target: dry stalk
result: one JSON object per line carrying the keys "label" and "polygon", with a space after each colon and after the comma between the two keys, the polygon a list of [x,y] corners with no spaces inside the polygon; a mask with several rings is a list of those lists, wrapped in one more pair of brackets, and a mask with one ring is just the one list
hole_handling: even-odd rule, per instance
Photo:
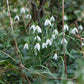
{"label": "dry stalk", "polygon": [[65,49],[65,44],[64,39],[65,39],[64,26],[64,0],[62,0],[62,18],[63,30],[63,47],[64,55],[64,59],[65,69],[65,73],[67,77],[67,69],[66,62]]}
{"label": "dry stalk", "polygon": [[[14,39],[16,49],[17,53],[17,55],[20,61],[20,65],[22,65],[22,61],[20,56],[19,51],[17,44],[17,42],[15,36],[14,29],[13,28],[11,16],[10,11],[9,4],[8,0],[7,1],[8,13],[9,14],[10,24],[11,26]],[[19,66],[21,67],[21,71],[24,84],[25,83],[25,79],[23,78],[25,78],[22,71],[23,69],[23,67]],[[27,75],[26,78],[28,79]],[[27,82],[30,84],[29,81]]]}

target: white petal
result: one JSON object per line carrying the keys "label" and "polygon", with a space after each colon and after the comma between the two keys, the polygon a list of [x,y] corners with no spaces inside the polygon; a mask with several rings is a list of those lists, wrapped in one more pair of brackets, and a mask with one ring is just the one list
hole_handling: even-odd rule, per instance
{"label": "white petal", "polygon": [[44,26],[49,26],[47,25],[51,26],[51,24],[50,20],[47,19],[44,23]]}
{"label": "white petal", "polygon": [[55,53],[53,57],[56,61],[57,58],[57,54]]}
{"label": "white petal", "polygon": [[24,48],[25,49],[29,49],[28,44],[29,43],[25,43]]}
{"label": "white petal", "polygon": [[23,8],[21,8],[20,11],[21,15],[23,12],[25,15],[25,9]]}

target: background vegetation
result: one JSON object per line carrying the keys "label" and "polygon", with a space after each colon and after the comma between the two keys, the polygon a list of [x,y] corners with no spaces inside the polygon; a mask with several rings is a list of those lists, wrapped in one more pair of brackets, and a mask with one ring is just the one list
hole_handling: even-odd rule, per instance
{"label": "background vegetation", "polygon": [[[8,0],[0,0],[0,84],[83,84],[84,82],[84,0],[65,0],[64,5],[64,17],[63,15],[62,10],[63,12],[62,0],[11,0],[7,3]],[[63,22],[64,20],[64,25],[63,26]],[[43,47],[43,43],[45,43],[44,45]],[[63,31],[64,28],[64,33]]]}

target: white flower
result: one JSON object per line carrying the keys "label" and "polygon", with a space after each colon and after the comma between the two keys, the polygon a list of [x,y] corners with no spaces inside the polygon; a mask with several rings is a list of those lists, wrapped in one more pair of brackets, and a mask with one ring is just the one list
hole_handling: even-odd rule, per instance
{"label": "white flower", "polygon": [[30,28],[31,31],[33,28],[33,33],[35,33],[36,29],[35,25],[32,25]]}
{"label": "white flower", "polygon": [[57,58],[57,54],[55,53],[53,57],[56,61]]}
{"label": "white flower", "polygon": [[78,32],[77,28],[75,28],[71,30],[70,33],[73,34],[78,33]]}
{"label": "white flower", "polygon": [[50,19],[51,22],[54,22],[55,20],[56,19],[52,16]]}
{"label": "white flower", "polygon": [[24,48],[25,49],[29,49],[28,43],[25,43]]}
{"label": "white flower", "polygon": [[43,50],[45,48],[47,48],[47,47],[46,43],[43,43],[42,46]]}
{"label": "white flower", "polygon": [[35,40],[38,39],[36,40],[41,41],[41,38],[38,36],[37,36],[33,39]]}
{"label": "white flower", "polygon": [[[64,43],[67,44],[68,42],[64,37]],[[63,44],[63,38],[61,41],[61,44]]]}
{"label": "white flower", "polygon": [[58,35],[58,30],[56,29],[52,32],[56,35]]}
{"label": "white flower", "polygon": [[52,39],[55,39],[55,34],[53,34],[52,37]]}
{"label": "white flower", "polygon": [[64,31],[68,30],[66,31],[70,30],[69,29],[67,24],[65,24],[64,27]]}
{"label": "white flower", "polygon": [[42,31],[40,27],[38,26],[36,26],[36,29],[38,33],[42,33]]}
{"label": "white flower", "polygon": [[35,25],[31,25],[30,30],[35,28]]}
{"label": "white flower", "polygon": [[48,39],[46,41],[46,45],[52,45],[52,41]]}
{"label": "white flower", "polygon": [[19,16],[17,14],[14,19],[18,21],[20,20]]}
{"label": "white flower", "polygon": [[78,28],[80,29],[78,30],[83,30],[83,28],[81,24]]}
{"label": "white flower", "polygon": [[47,19],[44,23],[44,26],[46,26],[50,25],[51,27],[51,23],[50,20]]}
{"label": "white flower", "polygon": [[23,8],[21,8],[20,11],[21,14],[25,14],[25,9]]}
{"label": "white flower", "polygon": [[69,18],[65,15],[64,17],[64,21],[67,21],[68,19]]}
{"label": "white flower", "polygon": [[72,81],[68,81],[67,84],[73,84],[73,82]]}
{"label": "white flower", "polygon": [[82,43],[82,46],[84,46],[84,43]]}
{"label": "white flower", "polygon": [[31,14],[27,14],[25,18],[30,19],[32,18]]}
{"label": "white flower", "polygon": [[40,45],[41,44],[37,43],[36,44],[34,47],[34,49],[38,49],[36,50],[40,51]]}

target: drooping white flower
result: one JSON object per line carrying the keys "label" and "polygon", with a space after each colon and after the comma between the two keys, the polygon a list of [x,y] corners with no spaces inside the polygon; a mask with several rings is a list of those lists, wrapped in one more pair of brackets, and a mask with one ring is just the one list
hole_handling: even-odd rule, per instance
{"label": "drooping white flower", "polygon": [[50,19],[51,22],[54,22],[55,20],[56,19],[52,16]]}
{"label": "drooping white flower", "polygon": [[70,30],[69,29],[67,24],[65,24],[64,27],[64,31],[68,30],[66,31]]}
{"label": "drooping white flower", "polygon": [[47,47],[46,43],[43,43],[42,45],[42,49],[47,48]]}
{"label": "drooping white flower", "polygon": [[51,46],[52,45],[52,41],[48,39],[46,41],[46,45],[50,45]]}
{"label": "drooping white flower", "polygon": [[31,25],[30,30],[33,30],[33,33],[35,33],[36,29],[35,25]]}
{"label": "drooping white flower", "polygon": [[83,30],[83,26],[81,25],[77,28],[79,28],[79,30]]}
{"label": "drooping white flower", "polygon": [[44,23],[44,26],[49,26],[47,25],[51,26],[51,22],[48,18]]}
{"label": "drooping white flower", "polygon": [[28,51],[29,47],[27,42],[26,44],[25,42],[24,49],[27,49]]}
{"label": "drooping white flower", "polygon": [[71,81],[68,81],[67,84],[75,84]]}
{"label": "drooping white flower", "polygon": [[55,39],[55,34],[52,34],[52,39]]}
{"label": "drooping white flower", "polygon": [[77,28],[75,28],[70,31],[71,34],[75,34],[79,32],[78,31]]}
{"label": "drooping white flower", "polygon": [[42,31],[40,27],[38,26],[36,26],[36,29],[38,33],[42,33]]}
{"label": "drooping white flower", "polygon": [[30,30],[35,28],[35,25],[31,25]]}
{"label": "drooping white flower", "polygon": [[[67,44],[68,42],[64,37],[64,43]],[[63,44],[63,38],[61,41],[61,44]]]}
{"label": "drooping white flower", "polygon": [[17,14],[14,19],[18,21],[20,20],[19,16]]}
{"label": "drooping white flower", "polygon": [[56,35],[58,35],[58,30],[56,29],[52,32]]}
{"label": "drooping white flower", "polygon": [[25,9],[23,8],[21,8],[20,11],[21,14],[25,14]]}
{"label": "drooping white flower", "polygon": [[82,43],[82,46],[84,46],[84,43]]}
{"label": "drooping white flower", "polygon": [[34,47],[34,49],[38,49],[36,50],[40,51],[40,45],[41,44],[37,43],[36,44]]}
{"label": "drooping white flower", "polygon": [[64,17],[64,21],[67,21],[68,19],[69,18],[65,15]]}
{"label": "drooping white flower", "polygon": [[35,40],[38,39],[36,40],[41,41],[41,38],[38,36],[37,36],[33,39]]}
{"label": "drooping white flower", "polygon": [[25,18],[30,19],[32,18],[31,14],[27,14]]}
{"label": "drooping white flower", "polygon": [[53,57],[56,61],[57,58],[57,54],[55,53]]}

